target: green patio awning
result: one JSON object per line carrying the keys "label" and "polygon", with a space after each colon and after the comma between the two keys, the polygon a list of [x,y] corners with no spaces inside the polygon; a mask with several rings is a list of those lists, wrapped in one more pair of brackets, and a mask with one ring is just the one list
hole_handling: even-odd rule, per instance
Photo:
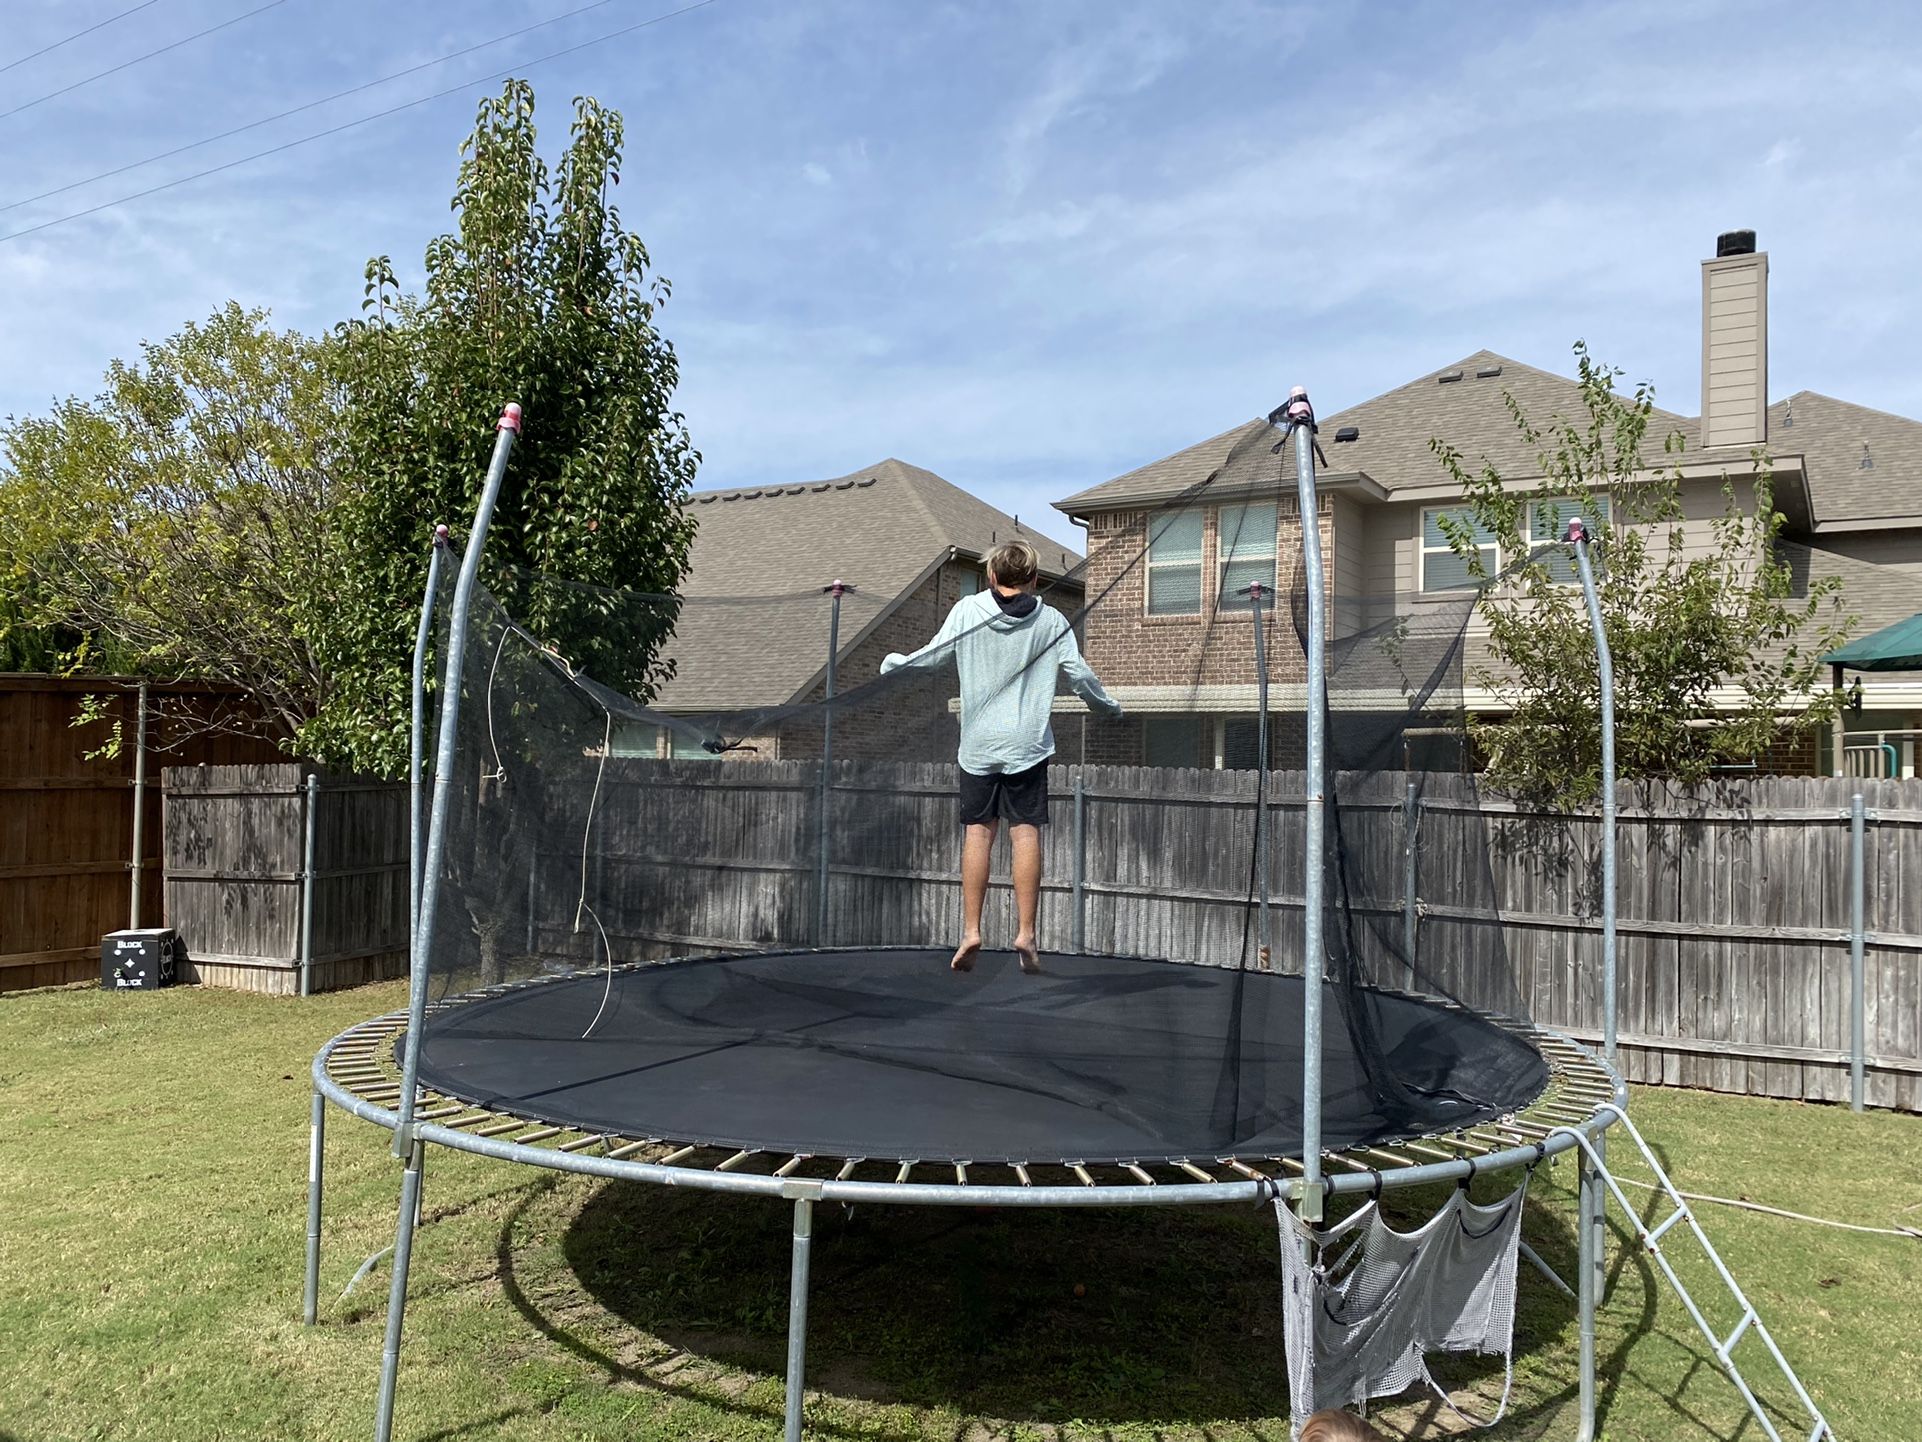
{"label": "green patio awning", "polygon": [[1917,614],[1863,637],[1824,657],[1824,663],[1859,671],[1922,671],[1922,614]]}

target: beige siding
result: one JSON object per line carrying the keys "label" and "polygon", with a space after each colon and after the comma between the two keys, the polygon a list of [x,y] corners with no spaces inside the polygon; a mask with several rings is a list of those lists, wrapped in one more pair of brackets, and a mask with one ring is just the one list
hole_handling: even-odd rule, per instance
{"label": "beige siding", "polygon": [[1330,497],[1330,528],[1333,542],[1329,562],[1328,590],[1334,599],[1333,631],[1335,635],[1345,635],[1361,629],[1370,621],[1364,611],[1364,600],[1368,594],[1367,557],[1367,536],[1371,517],[1367,509],[1350,497],[1336,494]]}
{"label": "beige siding", "polygon": [[1705,446],[1761,444],[1766,438],[1767,344],[1767,255],[1757,253],[1703,263],[1702,440]]}

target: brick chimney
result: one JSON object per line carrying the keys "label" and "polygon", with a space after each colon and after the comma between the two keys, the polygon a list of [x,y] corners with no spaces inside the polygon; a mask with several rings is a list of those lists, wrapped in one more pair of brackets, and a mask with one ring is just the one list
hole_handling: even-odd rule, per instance
{"label": "brick chimney", "polygon": [[1722,234],[1717,240],[1715,259],[1702,261],[1703,297],[1702,395],[1701,410],[1703,446],[1759,446],[1767,440],[1767,254],[1757,251],[1755,231],[1739,230]]}

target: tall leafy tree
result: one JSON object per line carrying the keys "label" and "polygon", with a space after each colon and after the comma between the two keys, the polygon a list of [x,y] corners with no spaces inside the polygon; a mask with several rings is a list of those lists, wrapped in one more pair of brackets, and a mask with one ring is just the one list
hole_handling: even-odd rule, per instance
{"label": "tall leafy tree", "polygon": [[0,650],[13,665],[97,673],[106,670],[227,683],[250,691],[258,707],[233,707],[220,722],[288,738],[321,710],[327,700],[327,679],[315,653],[314,636],[330,581],[334,487],[328,416],[335,405],[329,342],[273,329],[264,314],[230,303],[205,321],[143,348],[139,362],[113,364],[99,396],[61,401],[45,416],[9,420],[0,466],[0,531],[9,541],[0,581]]}
{"label": "tall leafy tree", "polygon": [[669,292],[609,199],[620,178],[623,120],[591,99],[577,99],[568,147],[551,173],[536,148],[534,94],[522,81],[483,102],[463,155],[452,205],[457,226],[427,246],[425,294],[404,294],[386,256],[368,263],[364,317],[341,328],[344,467],[352,482],[341,517],[343,584],[321,652],[336,685],[303,740],[316,755],[389,774],[404,760],[409,660],[432,528],[443,520],[462,533],[471,525],[500,407],[518,400],[526,423],[487,543],[488,580],[538,636],[575,664],[643,696],[660,677],[659,634],[608,625],[609,608],[578,582],[668,593],[685,568],[692,528],[681,507],[699,460],[672,400],[679,366],[655,319]]}
{"label": "tall leafy tree", "polygon": [[[1600,790],[1599,678],[1589,621],[1568,549],[1543,532],[1538,518],[1584,516],[1599,537],[1595,555],[1599,598],[1615,671],[1619,777],[1699,784],[1720,764],[1746,762],[1832,718],[1834,699],[1822,682],[1821,657],[1843,639],[1850,623],[1832,579],[1795,595],[1794,568],[1779,546],[1782,517],[1773,507],[1767,456],[1755,452],[1752,477],[1725,480],[1720,515],[1684,521],[1681,435],[1652,436],[1653,392],[1645,383],[1626,397],[1615,388],[1623,373],[1597,363],[1577,344],[1581,412],[1537,421],[1506,397],[1514,423],[1538,463],[1539,485],[1516,489],[1491,465],[1472,468],[1457,449],[1437,440],[1431,446],[1466,500],[1465,514],[1442,521],[1450,545],[1478,580],[1493,581],[1479,607],[1488,628],[1489,657],[1476,679],[1501,700],[1499,713],[1470,721],[1493,784],[1512,793],[1564,805],[1590,801]],[[1508,565],[1501,578],[1490,577],[1486,557],[1491,539]]]}

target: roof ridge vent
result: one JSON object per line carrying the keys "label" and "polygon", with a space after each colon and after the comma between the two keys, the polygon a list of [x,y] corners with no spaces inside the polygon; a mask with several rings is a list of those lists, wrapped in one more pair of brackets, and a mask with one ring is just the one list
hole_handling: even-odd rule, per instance
{"label": "roof ridge vent", "polygon": [[1499,377],[1504,372],[1501,363],[1480,366],[1476,371],[1476,376],[1483,379]]}
{"label": "roof ridge vent", "polygon": [[1360,427],[1356,425],[1346,425],[1338,428],[1334,435],[1334,441],[1338,443],[1354,442],[1360,438]]}
{"label": "roof ridge vent", "polygon": [[1460,368],[1438,374],[1437,379],[1438,384],[1444,384],[1460,382],[1463,378],[1465,372]]}

